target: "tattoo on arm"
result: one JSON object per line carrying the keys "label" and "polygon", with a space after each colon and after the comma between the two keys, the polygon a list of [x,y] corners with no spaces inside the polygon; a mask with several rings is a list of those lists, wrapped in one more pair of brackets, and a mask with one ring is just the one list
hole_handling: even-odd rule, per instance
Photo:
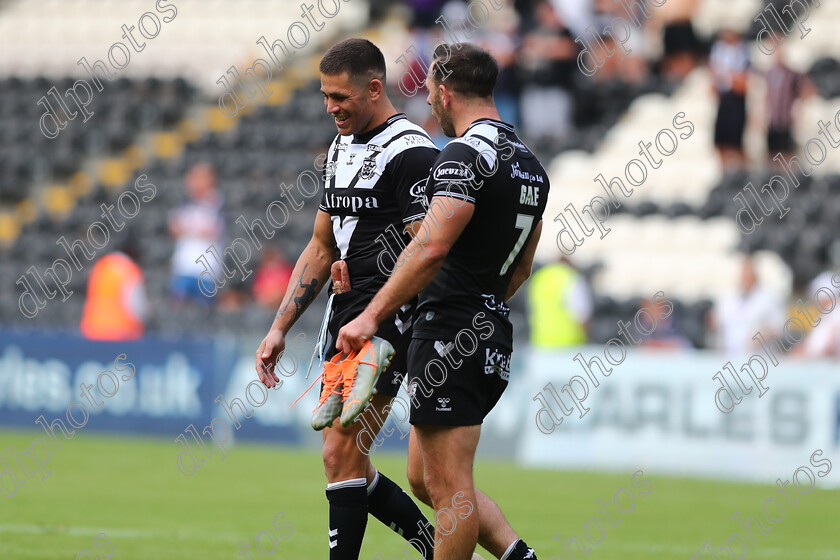
{"label": "tattoo on arm", "polygon": [[316,289],[318,285],[318,279],[314,277],[310,278],[310,283],[304,283],[304,277],[308,264],[306,264],[297,280],[295,287],[295,292],[302,288],[303,292],[299,296],[290,297],[285,306],[278,310],[276,318],[282,317],[286,312],[293,301],[295,305],[295,313],[292,319],[292,323],[296,322],[305,310],[316,297]]}

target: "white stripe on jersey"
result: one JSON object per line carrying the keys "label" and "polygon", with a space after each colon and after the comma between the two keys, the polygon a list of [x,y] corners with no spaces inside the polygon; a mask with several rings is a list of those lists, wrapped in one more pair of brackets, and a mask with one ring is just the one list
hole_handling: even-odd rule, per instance
{"label": "white stripe on jersey", "polygon": [[[334,189],[347,189],[358,176],[358,180],[353,186],[358,189],[372,189],[376,185],[389,162],[405,150],[416,147],[437,148],[424,132],[406,118],[400,118],[365,144],[352,144],[353,136],[339,136],[329,149],[327,161],[332,161],[336,150],[340,151],[334,166]],[[398,135],[408,133],[392,141]]]}
{"label": "white stripe on jersey", "polygon": [[445,192],[438,192],[433,195],[436,196],[444,196],[464,200],[474,204],[476,203],[475,198],[460,192],[455,192],[449,189]]}
{"label": "white stripe on jersey", "polygon": [[335,240],[340,252],[340,258],[345,260],[349,247],[350,241],[355,230],[359,220],[359,216],[346,216],[343,220],[338,216],[331,216]]}
{"label": "white stripe on jersey", "polygon": [[495,171],[497,162],[497,147],[490,144],[480,138],[476,137],[477,134],[495,142],[498,133],[498,129],[492,125],[486,124],[479,124],[469,128],[464,136],[454,139],[450,142],[467,144],[479,152],[483,158],[487,166],[483,171]]}
{"label": "white stripe on jersey", "polygon": [[403,221],[405,223],[409,223],[418,220],[422,219],[425,215],[426,214],[415,214],[415,215],[404,218]]}

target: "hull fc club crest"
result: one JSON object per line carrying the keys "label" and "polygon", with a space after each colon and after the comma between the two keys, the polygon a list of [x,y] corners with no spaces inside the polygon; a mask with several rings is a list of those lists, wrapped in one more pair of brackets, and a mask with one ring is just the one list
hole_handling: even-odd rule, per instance
{"label": "hull fc club crest", "polygon": [[369,180],[374,176],[376,168],[376,164],[375,160],[368,158],[364,158],[362,166],[360,172],[361,179],[365,180]]}
{"label": "hull fc club crest", "polygon": [[325,172],[325,176],[328,181],[335,176],[337,168],[337,162],[331,161],[326,164]]}

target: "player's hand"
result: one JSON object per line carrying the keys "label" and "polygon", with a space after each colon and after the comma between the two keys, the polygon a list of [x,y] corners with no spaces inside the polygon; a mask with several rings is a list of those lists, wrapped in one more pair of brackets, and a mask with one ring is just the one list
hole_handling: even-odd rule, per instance
{"label": "player's hand", "polygon": [[340,294],[348,292],[351,288],[349,274],[349,270],[346,261],[340,260],[333,263],[331,267],[331,276],[333,283],[333,292],[336,294]]}
{"label": "player's hand", "polygon": [[280,382],[279,378],[274,372],[277,362],[279,358],[285,350],[285,335],[279,330],[271,329],[261,343],[256,353],[256,369],[259,379],[267,388],[271,388]]}
{"label": "player's hand", "polygon": [[347,353],[360,350],[369,339],[375,334],[378,329],[378,323],[366,312],[364,312],[355,319],[340,329],[338,335],[336,346],[337,350]]}

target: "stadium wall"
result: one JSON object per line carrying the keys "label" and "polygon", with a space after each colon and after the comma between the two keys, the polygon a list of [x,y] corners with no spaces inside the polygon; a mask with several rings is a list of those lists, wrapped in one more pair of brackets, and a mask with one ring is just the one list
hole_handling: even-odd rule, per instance
{"label": "stadium wall", "polygon": [[[721,383],[713,378],[727,362],[740,365],[748,361],[710,352],[656,352],[632,349],[623,363],[591,390],[581,404],[590,410],[581,417],[576,410],[548,433],[547,414],[542,412],[543,430],[536,423],[542,402],[527,402],[528,414],[516,452],[519,462],[531,466],[618,471],[633,469],[688,476],[773,483],[776,478],[808,460],[814,451],[821,448],[827,457],[840,459],[840,379],[835,362],[782,357],[778,366],[769,370],[763,382],[766,390],[760,398],[748,375],[741,374],[748,395],[741,395],[735,380],[725,375],[741,402],[726,414],[718,406]],[[603,349],[592,347],[566,352],[532,352],[524,369],[523,385],[550,396],[549,382],[568,408],[574,408],[568,394],[561,389],[573,375],[585,374],[574,357],[579,352],[588,357]],[[548,399],[559,420],[557,403]]]}
{"label": "stadium wall", "polygon": [[[586,346],[567,352],[537,352],[519,346],[512,357],[510,386],[482,429],[481,455],[513,458],[527,466],[586,470],[623,471],[629,469],[695,477],[769,482],[806,461],[817,448],[828,458],[840,460],[840,382],[835,364],[825,361],[799,361],[786,357],[766,375],[762,397],[755,389],[727,414],[721,411],[714,399],[722,384],[713,379],[728,359],[712,352],[653,352],[635,349],[581,401],[583,418],[576,409],[548,434],[544,411],[542,430],[536,422],[543,404],[534,395],[551,383],[566,408],[575,408],[562,387],[583,370],[574,355],[592,356],[600,349]],[[163,436],[173,441],[173,459],[195,433],[201,433],[205,446],[224,446],[220,458],[230,452],[236,439],[318,446],[322,436],[309,427],[310,415],[319,395],[317,384],[295,407],[290,407],[319,374],[315,366],[308,380],[305,376],[314,341],[303,333],[291,339],[280,367],[282,386],[267,392],[255,378],[253,355],[259,339],[185,338],[174,340],[151,337],[135,342],[93,342],[71,334],[24,333],[0,330],[0,425],[42,430],[57,419],[78,433],[90,430]],[[408,424],[391,416],[376,448],[404,449],[407,444]],[[548,399],[555,417],[562,417],[555,401]],[[52,437],[64,444],[61,430],[54,428]],[[400,395],[406,403],[409,399],[402,388]],[[48,441],[50,433],[38,435]]]}

